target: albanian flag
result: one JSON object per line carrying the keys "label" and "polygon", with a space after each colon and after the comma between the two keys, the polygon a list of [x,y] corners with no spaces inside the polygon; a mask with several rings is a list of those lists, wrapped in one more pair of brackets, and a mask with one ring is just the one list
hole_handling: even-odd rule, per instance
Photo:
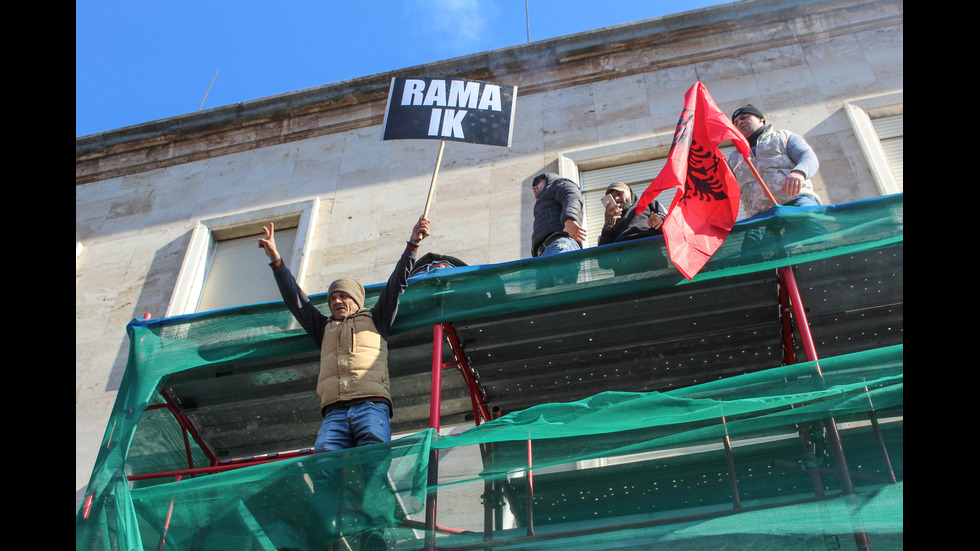
{"label": "albanian flag", "polygon": [[693,278],[722,243],[734,224],[738,214],[740,191],[737,180],[717,146],[729,139],[743,156],[750,156],[750,147],[746,139],[717,106],[702,83],[698,82],[685,93],[684,107],[678,122],[666,165],[641,196],[636,211],[641,212],[661,191],[674,187],[679,188],[662,228],[671,261],[689,281]]}

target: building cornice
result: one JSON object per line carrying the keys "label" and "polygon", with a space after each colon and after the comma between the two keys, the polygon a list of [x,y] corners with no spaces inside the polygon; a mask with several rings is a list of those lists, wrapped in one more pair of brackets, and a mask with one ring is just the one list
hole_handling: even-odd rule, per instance
{"label": "building cornice", "polygon": [[76,138],[76,185],[152,170],[238,152],[382,124],[390,81],[393,76],[440,76],[494,81],[518,85],[521,97],[633,74],[722,59],[769,48],[903,24],[902,0],[834,0],[818,2],[799,0],[747,0],[471,55],[211,109]]}

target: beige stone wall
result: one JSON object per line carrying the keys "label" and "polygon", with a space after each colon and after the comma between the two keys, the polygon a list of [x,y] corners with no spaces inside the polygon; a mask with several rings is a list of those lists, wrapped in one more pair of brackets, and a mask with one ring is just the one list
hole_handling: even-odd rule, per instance
{"label": "beige stone wall", "polygon": [[[505,148],[447,142],[432,209],[433,233],[421,250],[453,254],[472,264],[507,262],[529,256],[531,210],[530,178],[545,170],[576,176],[577,171],[664,155],[687,89],[700,79],[726,113],[750,101],[765,111],[773,123],[804,135],[821,159],[821,171],[813,180],[824,202],[843,202],[879,195],[843,107],[846,101],[891,114],[902,112],[903,10],[902,1],[833,1],[766,0],[742,2],[406,69],[397,76],[442,75],[519,85],[513,146]],[[76,139],[76,241],[82,245],[76,259],[76,489],[87,482],[126,361],[125,325],[133,318],[165,315],[193,229],[201,220],[318,198],[318,210],[304,288],[311,293],[322,292],[333,278],[348,274],[372,283],[385,280],[425,202],[439,146],[438,141],[381,141],[381,126],[390,73],[153,122]]]}

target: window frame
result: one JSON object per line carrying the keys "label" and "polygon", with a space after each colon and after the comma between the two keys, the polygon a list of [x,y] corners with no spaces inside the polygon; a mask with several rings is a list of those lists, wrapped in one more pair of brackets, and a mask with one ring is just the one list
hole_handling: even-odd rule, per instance
{"label": "window frame", "polygon": [[856,99],[845,102],[843,108],[880,195],[888,195],[902,192],[903,188],[896,178],[875,127],[874,120],[895,116],[903,116],[904,112],[902,91],[874,97]]}
{"label": "window frame", "polygon": [[206,281],[211,251],[216,242],[262,233],[263,226],[271,222],[278,228],[296,228],[296,237],[291,251],[280,251],[288,261],[287,265],[299,285],[303,285],[310,252],[312,248],[316,218],[319,208],[319,198],[311,200],[280,205],[222,216],[198,221],[193,229],[166,312],[166,317],[196,313]]}

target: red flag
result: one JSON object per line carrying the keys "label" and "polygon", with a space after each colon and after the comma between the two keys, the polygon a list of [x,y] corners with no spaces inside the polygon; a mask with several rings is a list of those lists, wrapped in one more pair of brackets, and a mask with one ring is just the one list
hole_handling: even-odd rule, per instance
{"label": "red flag", "polygon": [[719,144],[730,140],[743,156],[750,156],[750,147],[746,139],[717,106],[702,83],[698,82],[685,93],[684,108],[678,122],[666,166],[642,194],[637,205],[637,212],[641,212],[663,190],[675,187],[679,189],[662,228],[671,261],[688,280],[692,279],[724,241],[737,218],[740,196],[738,182],[718,148]]}

